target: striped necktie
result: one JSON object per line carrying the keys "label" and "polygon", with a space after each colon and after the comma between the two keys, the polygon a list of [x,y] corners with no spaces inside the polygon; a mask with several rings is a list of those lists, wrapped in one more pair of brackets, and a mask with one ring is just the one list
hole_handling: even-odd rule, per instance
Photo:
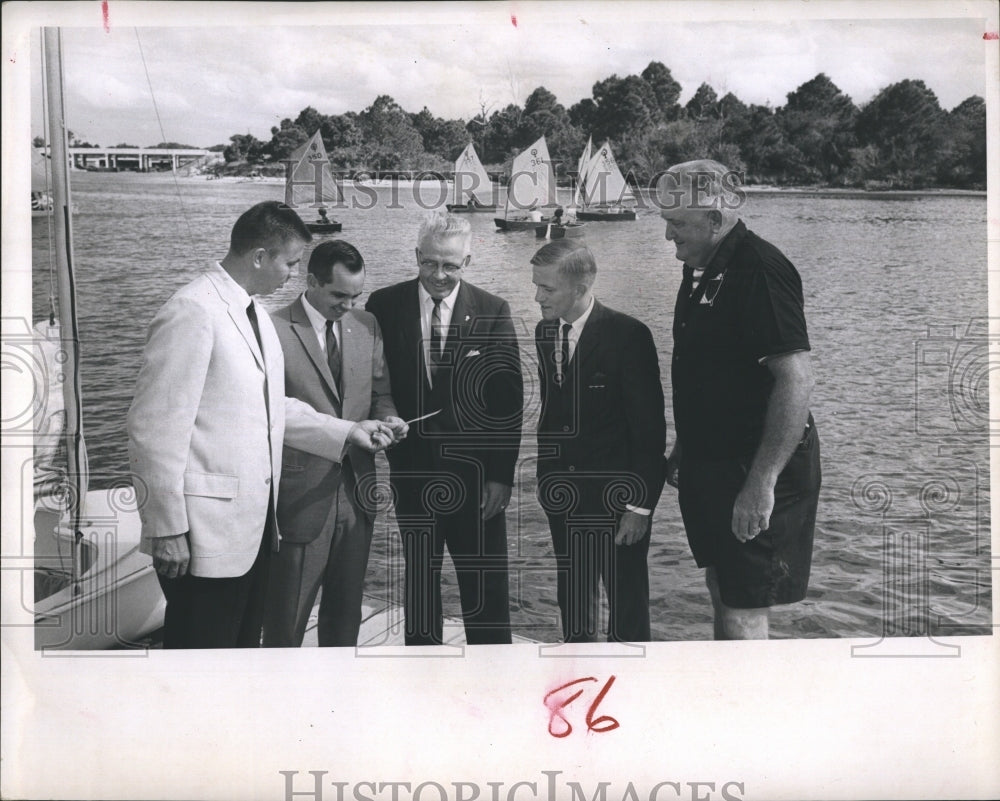
{"label": "striped necktie", "polygon": [[341,383],[341,356],[333,329],[334,321],[327,319],[326,326],[326,337],[327,359],[331,374],[335,385],[340,393]]}

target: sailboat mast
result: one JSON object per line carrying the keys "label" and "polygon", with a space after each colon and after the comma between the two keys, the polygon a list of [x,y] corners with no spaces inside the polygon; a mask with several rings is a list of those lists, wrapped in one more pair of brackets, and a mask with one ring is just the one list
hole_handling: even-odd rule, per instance
{"label": "sailboat mast", "polygon": [[66,416],[65,434],[68,459],[68,505],[69,521],[75,536],[73,578],[78,580],[80,573],[79,545],[82,538],[80,521],[87,488],[86,462],[82,428],[82,401],[80,391],[79,342],[73,269],[73,246],[66,121],[63,88],[63,68],[60,30],[56,28],[43,28],[43,43],[46,87],[48,95],[48,119],[54,202],[53,221],[61,343],[66,355],[66,366],[70,373],[62,383]]}

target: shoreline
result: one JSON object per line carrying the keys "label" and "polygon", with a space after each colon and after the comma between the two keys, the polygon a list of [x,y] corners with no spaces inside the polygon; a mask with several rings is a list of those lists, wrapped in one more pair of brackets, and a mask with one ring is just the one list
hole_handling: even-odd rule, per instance
{"label": "shoreline", "polygon": [[[929,197],[958,197],[987,198],[987,191],[950,188],[902,189],[877,189],[869,190],[861,188],[839,187],[748,185],[741,188],[749,195],[781,197],[822,197],[852,199],[895,199]],[[227,184],[245,183],[269,185],[284,185],[285,178],[267,176],[252,178],[241,176],[223,176],[216,178],[205,175],[174,175],[169,172],[148,173],[98,172],[89,172],[94,175],[132,176],[152,180],[171,180],[178,179],[195,182],[215,182]],[[343,186],[380,187],[411,187],[419,184],[452,186],[453,181],[430,178],[417,180],[382,178],[384,179],[359,181],[345,180]],[[573,185],[560,185],[556,189],[571,190]],[[640,189],[640,194],[649,194],[649,189]],[[77,171],[83,174],[88,171]]]}

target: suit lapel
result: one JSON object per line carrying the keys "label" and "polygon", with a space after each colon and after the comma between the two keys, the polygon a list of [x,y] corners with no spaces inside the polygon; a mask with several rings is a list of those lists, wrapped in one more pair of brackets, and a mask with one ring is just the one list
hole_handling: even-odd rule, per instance
{"label": "suit lapel", "polygon": [[605,314],[604,307],[595,299],[593,309],[583,329],[574,354],[570,362],[569,371],[582,370],[584,365],[594,353],[601,340],[600,330]]}
{"label": "suit lapel", "polygon": [[312,363],[328,388],[336,399],[340,401],[340,393],[333,380],[326,357],[319,345],[316,334],[302,303],[301,295],[291,306],[289,315],[292,329]]}
{"label": "suit lapel", "polygon": [[458,291],[449,329],[449,333],[455,332],[455,345],[470,337],[472,326],[472,321],[477,317],[477,310],[475,300],[466,282],[462,281]]}
{"label": "suit lapel", "polygon": [[227,291],[227,287],[222,283],[223,276],[215,276],[208,272],[207,276],[214,286],[221,301],[226,304],[228,314],[243,338],[251,352],[259,368],[265,372],[264,359],[248,316],[246,307],[241,307],[237,304],[232,302]]}

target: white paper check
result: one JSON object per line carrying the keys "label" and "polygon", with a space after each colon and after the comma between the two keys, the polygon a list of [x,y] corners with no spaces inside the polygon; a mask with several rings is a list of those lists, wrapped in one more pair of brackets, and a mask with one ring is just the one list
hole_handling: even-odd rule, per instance
{"label": "white paper check", "polygon": [[411,425],[422,420],[427,419],[436,415],[442,411],[440,409],[434,411],[410,420],[406,421],[406,425]]}

